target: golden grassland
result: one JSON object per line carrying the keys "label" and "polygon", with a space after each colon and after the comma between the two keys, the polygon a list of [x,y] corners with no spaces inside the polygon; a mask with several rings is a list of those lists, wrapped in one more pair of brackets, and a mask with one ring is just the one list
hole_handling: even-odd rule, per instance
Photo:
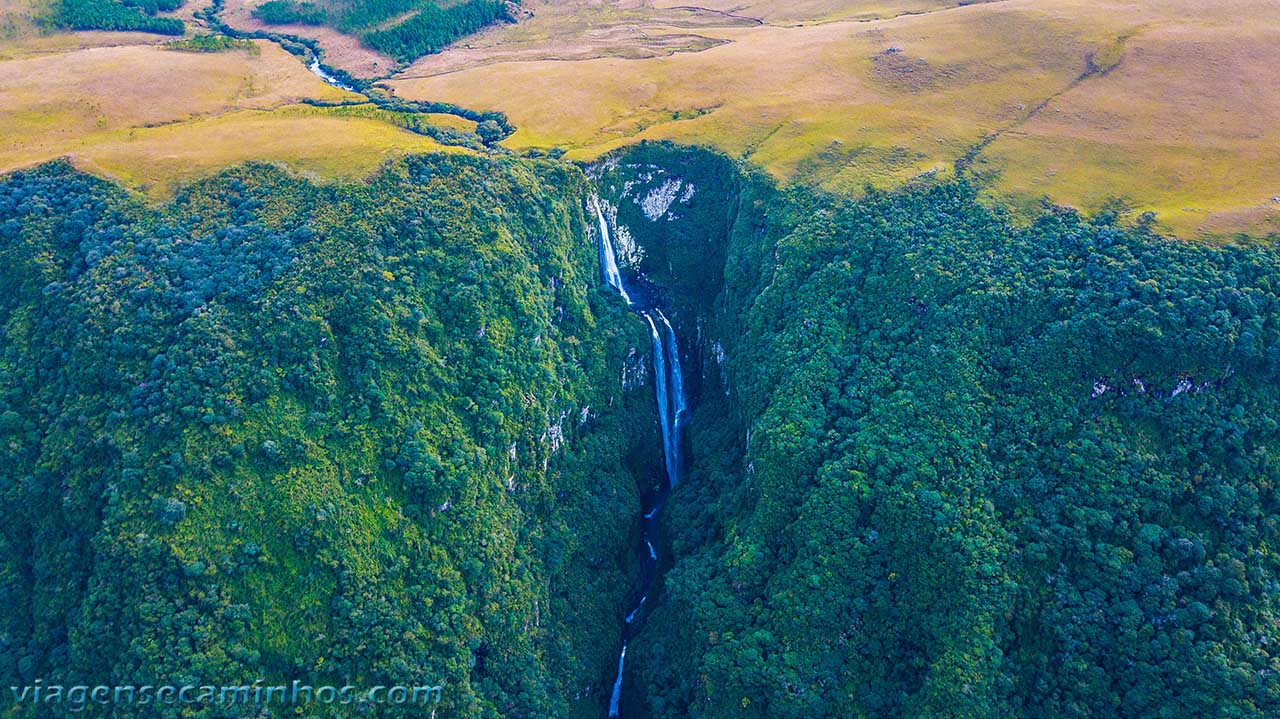
{"label": "golden grassland", "polygon": [[[51,33],[41,31],[38,18],[46,11],[51,0],[0,0],[0,61],[16,59],[51,53],[62,53],[85,48],[145,44],[157,42],[158,36],[144,33],[128,32],[67,32]],[[201,3],[208,0],[193,0]]]}
{"label": "golden grassland", "polygon": [[[458,151],[397,127],[388,114],[368,107],[321,108],[296,104],[303,99],[338,101],[362,98],[324,83],[293,56],[272,43],[257,40],[257,53],[237,50],[213,53],[179,52],[161,46],[171,38],[143,33],[45,33],[35,24],[42,5],[25,0],[0,0],[0,17],[9,18],[12,34],[0,42],[0,173],[67,156],[78,166],[163,198],[181,184],[249,160],[277,162],[318,179],[356,179],[368,175],[393,156],[409,153]],[[431,116],[431,123],[471,131],[475,123],[451,116]],[[193,8],[185,6],[174,14],[186,17]]]}
{"label": "golden grassland", "polygon": [[[702,3],[705,7],[760,17],[766,24],[747,27],[733,21],[697,28],[698,35],[724,42],[708,49],[631,60],[613,51],[582,59],[504,59],[500,28],[487,37],[494,59],[473,45],[462,68],[442,59],[422,62],[388,84],[407,97],[439,99],[508,113],[520,130],[508,143],[512,148],[564,146],[575,159],[590,159],[612,148],[646,138],[710,144],[766,168],[783,181],[815,182],[835,191],[855,192],[866,182],[889,187],[924,173],[950,174],[956,161],[979,147],[974,167],[990,180],[990,195],[1026,206],[1043,196],[1090,211],[1119,196],[1139,210],[1154,210],[1166,227],[1182,235],[1274,232],[1280,215],[1280,173],[1276,173],[1280,95],[1273,69],[1280,66],[1280,8],[1272,0],[1125,2],[1118,0],[1016,0],[964,5],[923,0],[907,4],[814,0],[810,2]],[[579,41],[581,28],[570,28],[567,43]],[[553,35],[537,42],[554,45]]]}
{"label": "golden grassland", "polygon": [[1026,203],[1038,197],[1068,198],[1072,204],[1093,208],[1113,197],[1155,212],[1166,225],[1180,230],[1219,235],[1245,230],[1280,233],[1280,85],[1274,74],[1280,66],[1280,23],[1235,27],[1165,26],[1141,32],[1126,42],[1125,55],[1115,71],[1072,88],[1023,125],[1003,135],[982,154],[980,166],[1000,170],[991,191]]}
{"label": "golden grassland", "polygon": [[[855,194],[867,183],[889,188],[923,175],[948,176],[967,157],[990,198],[1029,209],[1044,197],[1092,212],[1119,197],[1137,211],[1153,210],[1165,227],[1183,236],[1266,235],[1280,226],[1280,84],[1274,81],[1280,58],[1280,7],[1272,0],[1163,0],[1159,3],[1128,0],[701,0],[524,0],[521,22],[492,28],[383,82],[402,97],[452,102],[472,109],[505,111],[520,129],[505,144],[514,149],[562,147],[580,161],[646,138],[710,145],[765,169],[783,182],[800,182]],[[321,82],[295,58],[265,42],[260,52],[184,53],[162,50],[160,37],[135,33],[41,33],[34,24],[44,0],[0,0],[0,171],[63,156],[154,192],[245,159],[279,161],[323,177],[355,177],[393,154],[439,148],[374,113],[296,107],[299,100],[353,97]],[[471,131],[474,124],[444,115],[436,123]],[[242,14],[253,0],[233,1]]]}
{"label": "golden grassland", "polygon": [[[291,56],[271,43],[259,43],[260,52],[189,53],[167,50],[157,44],[89,48],[0,62],[0,125],[6,129],[0,140],[0,170],[24,166],[72,153],[88,158],[94,156],[93,143],[112,142],[135,133],[249,108],[264,109],[295,103],[301,97],[341,99],[351,95],[323,83]],[[221,138],[205,133],[210,156],[254,152],[253,147],[235,148],[245,141],[233,133]],[[136,146],[138,168],[154,166],[145,144]]]}
{"label": "golden grassland", "polygon": [[[943,169],[964,149],[1018,117],[1019,109],[1039,103],[1046,87],[1064,87],[1084,70],[1084,54],[1096,43],[1076,29],[1030,12],[994,13],[977,6],[941,14],[906,17],[884,23],[836,22],[792,28],[767,25],[714,31],[729,42],[702,52],[642,60],[603,58],[574,62],[553,61],[502,63],[433,77],[399,80],[389,83],[405,96],[437,98],[507,111],[520,129],[510,142],[514,146],[562,145],[582,159],[639,138],[680,140],[713,144],[756,161],[786,179],[821,166],[857,182],[875,176],[907,178],[928,170]],[[878,68],[877,58],[886,53],[925,60],[915,69]],[[849,162],[863,155],[882,155],[880,162]],[[980,55],[972,48],[984,42],[990,51]],[[968,100],[980,94],[985,102]]]}
{"label": "golden grassland", "polygon": [[68,153],[77,165],[159,198],[168,196],[177,185],[204,177],[231,166],[252,160],[276,161],[318,180],[356,180],[368,176],[389,159],[407,154],[457,150],[374,119],[339,115],[307,106],[264,111],[244,110],[204,119],[158,127],[112,132],[86,138],[82,148],[69,148]]}
{"label": "golden grassland", "polygon": [[[345,108],[319,108],[294,104],[301,98],[340,100],[360,97],[325,84],[292,56],[270,43],[258,42],[260,52],[187,53],[167,50],[157,45],[109,46],[42,54],[0,63],[0,172],[68,156],[79,166],[161,197],[172,191],[173,186],[248,160],[276,161],[321,178],[354,179],[368,174],[393,155],[446,150],[432,140],[400,129],[376,116],[364,117]],[[475,124],[458,121],[459,128],[470,129]]]}
{"label": "golden grassland", "polygon": [[[697,4],[707,9],[734,15],[755,18],[770,24],[783,25],[796,25],[839,20],[866,20],[883,19],[912,14],[919,14],[995,0],[748,0],[703,0]],[[687,0],[655,0],[654,5],[660,8],[670,8],[688,5]]]}
{"label": "golden grassland", "polygon": [[330,99],[356,97],[323,83],[292,56],[271,43],[259,42],[260,52],[232,51],[213,53],[178,52],[155,45],[101,47],[0,62],[0,123],[7,128],[4,145],[33,148],[46,143],[54,144],[92,131],[169,123],[239,108],[265,108],[288,104],[303,96]]}

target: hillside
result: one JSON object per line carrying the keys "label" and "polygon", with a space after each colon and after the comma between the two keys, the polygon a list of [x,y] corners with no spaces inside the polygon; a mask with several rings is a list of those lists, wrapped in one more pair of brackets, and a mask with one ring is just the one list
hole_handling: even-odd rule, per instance
{"label": "hillside", "polygon": [[[0,188],[3,470],[3,675],[13,682],[159,682],[177,676],[212,682],[433,682],[448,688],[439,710],[466,717],[601,716],[622,636],[631,660],[620,686],[624,717],[835,717],[1160,716],[1170,702],[1200,717],[1220,709],[1260,719],[1280,710],[1275,658],[1280,407],[1280,257],[1273,246],[1214,248],[1158,236],[1149,224],[1048,209],[1026,227],[982,205],[974,186],[955,180],[851,199],[779,189],[704,151],[645,144],[581,173],[556,162],[432,156],[398,161],[363,183],[322,186],[255,164],[195,183],[158,208],[57,163],[9,176]],[[649,502],[663,463],[646,330],[604,283],[587,210],[596,187],[618,238],[624,282],[669,317],[689,403],[680,483],[645,520],[653,564],[636,564],[641,502]],[[634,612],[637,577],[656,577]],[[216,704],[190,716],[237,716]]]}
{"label": "hillside", "polygon": [[629,267],[667,288],[693,402],[688,475],[674,491],[663,519],[672,554],[655,607],[630,645],[625,717],[1269,717],[1280,711],[1280,677],[1275,670],[1280,495],[1280,254],[1275,247],[1214,249],[1160,237],[1143,227],[1056,209],[1023,228],[981,206],[972,186],[954,182],[849,201],[803,195],[779,196],[766,180],[735,177],[727,162],[695,152],[649,145],[603,163],[600,183],[643,259]]}

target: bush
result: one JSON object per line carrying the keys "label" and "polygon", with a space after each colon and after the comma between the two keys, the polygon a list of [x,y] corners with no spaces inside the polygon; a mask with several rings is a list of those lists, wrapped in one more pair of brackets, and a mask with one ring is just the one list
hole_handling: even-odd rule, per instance
{"label": "bush", "polygon": [[260,54],[260,48],[252,40],[232,38],[222,35],[198,35],[191,38],[164,43],[166,49],[177,51],[211,53],[232,50],[243,50],[255,55]]}

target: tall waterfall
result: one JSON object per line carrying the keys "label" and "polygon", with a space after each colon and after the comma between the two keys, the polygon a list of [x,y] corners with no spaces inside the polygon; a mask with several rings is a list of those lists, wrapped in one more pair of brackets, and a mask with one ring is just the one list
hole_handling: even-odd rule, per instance
{"label": "tall waterfall", "polygon": [[664,441],[667,457],[669,483],[673,487],[678,484],[682,466],[680,454],[681,449],[680,436],[685,419],[687,407],[683,384],[683,377],[679,354],[679,346],[671,324],[661,311],[656,311],[664,326],[667,363],[670,369],[670,383],[668,405],[670,416]]}
{"label": "tall waterfall", "polygon": [[599,225],[601,262],[605,281],[618,292],[627,303],[631,305],[631,300],[624,287],[618,267],[607,220],[603,212],[598,198],[593,198],[593,204]]}
{"label": "tall waterfall", "polygon": [[632,310],[644,318],[649,327],[652,344],[654,379],[662,441],[666,486],[657,496],[647,501],[643,509],[643,552],[641,559],[643,581],[639,600],[626,616],[627,635],[624,641],[609,706],[609,717],[619,717],[624,667],[632,624],[646,603],[658,562],[658,555],[654,545],[659,515],[667,492],[679,483],[683,466],[681,455],[681,435],[687,412],[687,406],[677,338],[671,323],[657,307],[645,305],[633,301],[626,290],[617,264],[609,225],[597,197],[592,197],[592,203],[598,222],[602,272],[605,282],[618,292]]}
{"label": "tall waterfall", "polygon": [[650,326],[653,351],[653,366],[660,426],[662,438],[666,473],[669,486],[675,486],[678,480],[678,471],[677,467],[678,451],[673,448],[674,430],[671,396],[668,384],[667,363],[668,354],[663,335],[657,328],[652,317],[648,311],[639,311]]}
{"label": "tall waterfall", "polygon": [[622,680],[627,648],[627,644],[624,642],[618,664],[617,676],[612,691],[609,710],[609,717],[617,717],[619,714],[619,707],[621,696]]}

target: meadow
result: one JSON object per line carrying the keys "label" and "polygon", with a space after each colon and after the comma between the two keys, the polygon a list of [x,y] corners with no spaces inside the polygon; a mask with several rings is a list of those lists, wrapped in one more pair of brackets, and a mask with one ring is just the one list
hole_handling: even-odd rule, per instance
{"label": "meadow", "polygon": [[[824,0],[684,3],[680,0],[526,0],[516,23],[493,26],[378,82],[404,99],[442,101],[479,111],[505,111],[519,130],[502,144],[514,151],[564,149],[569,159],[587,161],[639,140],[666,140],[711,146],[768,171],[775,178],[857,196],[867,184],[889,190],[924,177],[948,178],[964,165],[981,181],[985,197],[1028,215],[1045,199],[1089,212],[1118,207],[1154,213],[1161,229],[1186,237],[1264,236],[1280,231],[1280,182],[1270,170],[1280,159],[1280,85],[1269,81],[1280,60],[1280,20],[1270,0],[1238,0],[1210,5],[1183,0],[1141,6],[1119,0],[1009,0],[977,3],[960,0]],[[235,51],[204,54],[167,52],[155,46],[166,38],[138,33],[52,33],[36,27],[44,0],[0,0],[0,118],[8,130],[0,147],[0,169],[13,169],[59,156],[155,187],[246,158],[292,163],[321,177],[370,170],[387,155],[430,149],[434,143],[374,118],[263,114],[307,100],[340,101],[356,98],[316,79],[296,58],[265,42],[259,55]],[[306,35],[320,38],[327,62],[366,78],[392,71],[395,63],[331,28],[308,27]],[[253,26],[250,1],[230,0],[223,15],[233,25]],[[176,162],[185,143],[206,143],[199,162]],[[273,127],[288,128],[289,137],[247,144]],[[197,1],[172,13],[191,19]]]}
{"label": "meadow", "polygon": [[[78,43],[0,61],[0,124],[6,128],[0,147],[0,172],[29,166],[67,156],[80,168],[115,179],[158,198],[170,196],[177,186],[243,162],[257,160],[277,162],[319,179],[359,179],[395,156],[448,149],[426,137],[404,130],[374,113],[356,114],[345,108],[321,108],[298,104],[301,100],[350,101],[362,98],[324,83],[295,58],[272,43],[256,41],[257,52],[234,50],[213,53],[177,52],[152,43],[84,47]],[[447,115],[431,115],[431,123],[468,132],[475,124]],[[83,33],[94,40],[138,42],[137,34]],[[27,47],[40,47],[38,36]]]}
{"label": "meadow", "polygon": [[[1118,1],[1026,0],[972,4],[918,2],[903,4],[817,1],[797,3],[705,3],[701,16],[738,7],[718,24],[675,23],[670,10],[632,2],[612,20],[599,8],[582,10],[593,19],[583,22],[491,28],[461,51],[423,59],[389,83],[404,97],[427,97],[506,111],[521,130],[506,143],[516,148],[559,146],[582,161],[644,138],[710,145],[764,168],[784,182],[800,179],[840,192],[857,193],[866,182],[888,189],[923,175],[949,176],[957,161],[969,161],[986,181],[990,196],[1024,208],[1044,198],[1092,212],[1121,199],[1138,211],[1153,210],[1164,227],[1184,236],[1264,235],[1278,228],[1280,182],[1264,169],[1277,160],[1280,87],[1265,80],[1280,62],[1280,46],[1264,40],[1280,31],[1273,2],[1241,0],[1209,6],[1184,0],[1141,6]],[[653,38],[682,35],[692,51],[653,52]],[[642,56],[632,57],[617,24],[634,26]]]}

